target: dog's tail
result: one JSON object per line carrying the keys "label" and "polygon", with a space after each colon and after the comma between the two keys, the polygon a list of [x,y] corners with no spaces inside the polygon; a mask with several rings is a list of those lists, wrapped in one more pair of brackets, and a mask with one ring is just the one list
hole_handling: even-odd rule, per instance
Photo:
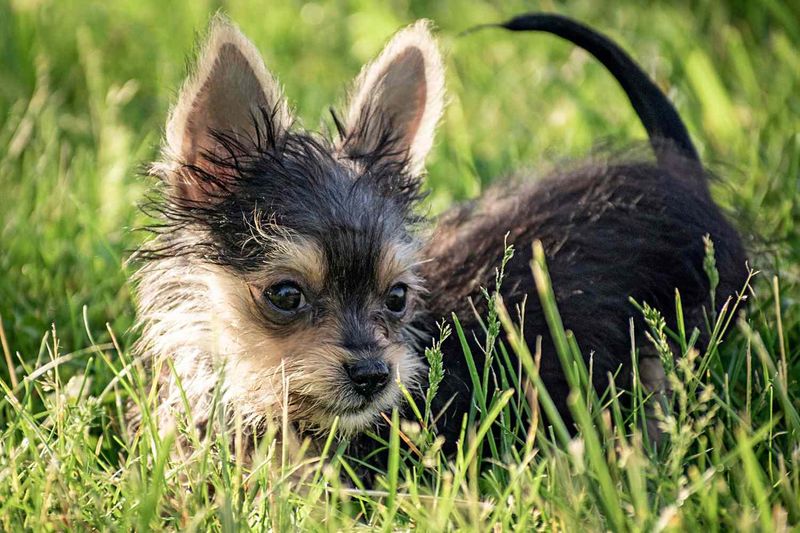
{"label": "dog's tail", "polygon": [[666,163],[667,154],[664,149],[669,145],[680,152],[683,157],[699,163],[699,157],[686,128],[678,113],[664,94],[630,56],[610,39],[579,22],[561,15],[544,13],[532,13],[518,16],[504,23],[478,26],[473,30],[485,27],[500,27],[513,31],[535,31],[551,33],[565,39],[586,50],[603,64],[621,85],[647,132],[652,146],[660,163]]}

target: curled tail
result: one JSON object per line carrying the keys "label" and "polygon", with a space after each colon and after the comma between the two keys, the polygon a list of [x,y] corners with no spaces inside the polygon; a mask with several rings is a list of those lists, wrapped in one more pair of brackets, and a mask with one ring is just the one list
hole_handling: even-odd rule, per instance
{"label": "curled tail", "polygon": [[518,16],[502,24],[480,26],[474,29],[489,26],[500,27],[513,31],[537,31],[550,33],[565,39],[586,50],[603,64],[621,85],[646,130],[658,160],[663,163],[666,156],[663,152],[665,141],[673,147],[678,149],[684,157],[699,163],[699,156],[679,115],[671,103],[664,94],[630,56],[610,39],[579,22],[564,16],[545,13],[533,13]]}

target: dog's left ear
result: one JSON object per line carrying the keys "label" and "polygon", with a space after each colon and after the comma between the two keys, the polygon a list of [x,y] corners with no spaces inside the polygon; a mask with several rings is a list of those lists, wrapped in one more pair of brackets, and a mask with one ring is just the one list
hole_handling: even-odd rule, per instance
{"label": "dog's left ear", "polygon": [[365,157],[392,158],[406,163],[408,171],[415,174],[423,170],[425,159],[432,145],[435,129],[443,110],[444,92],[444,71],[441,56],[436,42],[430,31],[430,22],[421,20],[396,34],[378,57],[364,68],[357,79],[351,98],[343,137],[339,139],[339,147],[346,156],[356,159]]}

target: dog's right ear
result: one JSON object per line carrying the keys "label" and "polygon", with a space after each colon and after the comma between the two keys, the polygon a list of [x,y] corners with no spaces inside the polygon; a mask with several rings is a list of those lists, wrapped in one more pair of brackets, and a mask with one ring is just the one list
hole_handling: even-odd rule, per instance
{"label": "dog's right ear", "polygon": [[[193,72],[184,83],[175,106],[167,123],[163,162],[154,166],[154,173],[162,175],[178,197],[195,202],[203,202],[216,192],[217,184],[235,179],[222,171],[216,163],[236,157],[235,147],[252,145],[258,135],[269,133],[280,134],[289,126],[291,118],[279,85],[267,70],[261,57],[254,45],[231,23],[221,16],[216,16],[211,22],[206,42],[201,49]],[[197,169],[216,179],[211,182],[200,179],[192,169]],[[235,142],[220,143],[224,137]]]}

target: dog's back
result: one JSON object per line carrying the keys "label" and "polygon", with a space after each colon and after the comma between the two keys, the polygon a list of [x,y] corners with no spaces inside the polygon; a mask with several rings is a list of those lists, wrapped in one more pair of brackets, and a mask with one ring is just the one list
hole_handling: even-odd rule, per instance
{"label": "dog's back", "polygon": [[[573,332],[588,365],[590,356],[594,385],[600,392],[608,386],[610,373],[623,388],[630,384],[631,366],[630,318],[634,319],[637,344],[642,345],[645,321],[629,300],[643,301],[661,311],[670,327],[676,326],[675,290],[681,295],[687,330],[707,331],[703,313],[712,309],[709,280],[703,266],[705,255],[704,235],[714,242],[719,279],[716,301],[717,308],[744,286],[747,275],[745,253],[739,236],[709,195],[708,177],[677,113],[665,97],[630,58],[612,42],[580,24],[562,17],[542,14],[516,18],[504,27],[519,30],[549,31],[577,43],[601,59],[625,89],[650,135],[654,155],[598,159],[520,186],[501,185],[474,202],[454,208],[441,219],[425,253],[431,259],[423,274],[429,289],[427,331],[436,332],[435,322],[455,312],[472,346],[472,353],[482,374],[484,329],[469,301],[485,316],[486,302],[479,288],[494,289],[495,271],[503,259],[505,239],[516,248],[500,292],[508,309],[513,310],[524,303],[524,335],[529,344],[542,335],[541,376],[562,417],[571,419],[566,403],[569,389],[536,293],[531,268],[533,241],[542,241],[563,326]],[[438,408],[447,407],[438,425],[452,445],[461,429],[461,417],[469,411],[472,398],[471,378],[460,341],[454,335],[443,344],[445,378],[441,386]]]}
{"label": "dog's back", "polygon": [[[629,297],[661,310],[670,326],[675,327],[675,290],[680,291],[688,332],[695,327],[705,333],[703,308],[710,310],[709,281],[703,267],[705,252],[703,237],[708,233],[714,243],[720,277],[717,306],[743,287],[747,274],[744,251],[738,235],[699,183],[698,167],[684,166],[671,169],[653,163],[637,161],[608,164],[591,164],[567,173],[557,173],[542,180],[456,208],[442,220],[426,252],[437,259],[426,264],[424,275],[429,287],[429,331],[435,331],[433,322],[455,311],[468,338],[482,340],[483,330],[467,300],[472,300],[485,317],[486,302],[479,292],[479,287],[494,288],[495,270],[503,258],[505,233],[517,251],[508,264],[501,292],[507,308],[513,310],[525,301],[524,334],[530,344],[542,335],[541,375],[562,416],[569,419],[566,401],[569,389],[548,330],[541,304],[535,293],[531,266],[533,241],[542,241],[560,314],[565,328],[573,331],[586,359],[591,355],[595,388],[601,391],[608,386],[608,373],[616,374],[622,387],[628,386],[631,367],[629,320],[634,317],[638,336],[646,330],[641,315],[629,301]],[[460,430],[460,423],[446,424],[447,417],[459,417],[470,409],[472,383],[458,338],[450,337],[443,346],[447,376],[439,396],[442,405],[453,400],[439,427]],[[477,342],[472,351],[480,366],[482,354]]]}

